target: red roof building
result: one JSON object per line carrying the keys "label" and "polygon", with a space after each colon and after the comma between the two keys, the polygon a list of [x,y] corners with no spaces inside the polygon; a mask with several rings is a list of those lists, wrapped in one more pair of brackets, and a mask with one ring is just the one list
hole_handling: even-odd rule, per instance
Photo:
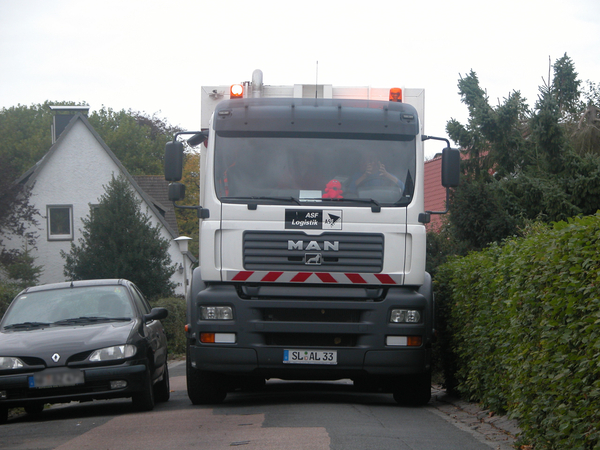
{"label": "red roof building", "polygon": [[[424,162],[424,205],[425,211],[444,211],[446,208],[446,190],[441,184],[441,166],[442,158],[440,153],[430,160]],[[442,223],[443,216],[438,214],[432,214],[430,223],[426,225],[428,231],[439,231]]]}

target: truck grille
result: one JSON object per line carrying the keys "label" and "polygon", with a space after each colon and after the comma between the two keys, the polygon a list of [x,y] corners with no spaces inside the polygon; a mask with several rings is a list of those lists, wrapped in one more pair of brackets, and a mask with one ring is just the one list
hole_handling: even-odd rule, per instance
{"label": "truck grille", "polygon": [[326,233],[316,236],[300,232],[245,231],[244,236],[244,270],[332,272],[375,273],[381,272],[383,265],[384,236],[380,234]]}

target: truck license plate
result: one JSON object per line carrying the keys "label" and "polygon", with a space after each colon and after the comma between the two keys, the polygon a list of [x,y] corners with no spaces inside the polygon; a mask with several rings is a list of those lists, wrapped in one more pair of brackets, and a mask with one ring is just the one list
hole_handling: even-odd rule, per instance
{"label": "truck license plate", "polygon": [[83,370],[72,370],[66,369],[46,373],[42,372],[29,377],[29,388],[45,388],[69,386],[72,386],[85,383]]}
{"label": "truck license plate", "polygon": [[284,349],[283,363],[292,364],[316,364],[337,365],[337,351],[333,350],[318,350]]}

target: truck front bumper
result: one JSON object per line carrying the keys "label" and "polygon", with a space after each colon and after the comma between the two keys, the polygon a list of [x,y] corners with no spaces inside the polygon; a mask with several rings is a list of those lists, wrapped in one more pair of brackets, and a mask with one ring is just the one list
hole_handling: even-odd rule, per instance
{"label": "truck front bumper", "polygon": [[337,353],[337,364],[333,365],[307,364],[284,364],[284,350],[294,348],[244,348],[213,346],[197,346],[191,345],[189,351],[193,367],[202,370],[230,374],[259,374],[266,378],[303,379],[337,379],[368,375],[394,375],[416,373],[422,373],[429,370],[430,350],[423,348],[407,349],[373,350],[338,348],[334,349]]}

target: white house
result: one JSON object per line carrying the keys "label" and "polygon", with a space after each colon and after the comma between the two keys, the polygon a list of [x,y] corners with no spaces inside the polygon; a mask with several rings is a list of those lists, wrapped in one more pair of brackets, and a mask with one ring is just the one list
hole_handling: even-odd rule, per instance
{"label": "white house", "polygon": [[[153,225],[160,224],[162,236],[171,242],[169,250],[172,260],[178,267],[171,280],[177,284],[176,293],[184,296],[195,258],[187,250],[187,242],[180,248],[176,222],[173,207],[166,201],[166,182],[158,177],[132,177],[90,124],[83,113],[87,113],[87,107],[53,107],[67,113],[55,116],[53,131],[54,142],[48,153],[33,167],[20,178],[19,182],[32,186],[30,201],[42,216],[35,250],[31,253],[36,259],[34,264],[43,266],[43,272],[39,280],[40,284],[65,281],[63,270],[65,260],[60,255],[61,250],[69,253],[72,241],[78,242],[83,227],[82,218],[89,216],[90,208],[97,205],[112,177],[125,176],[142,202],[142,209],[151,219]],[[155,187],[163,183],[163,194],[161,200],[154,198],[162,189]],[[140,184],[144,185],[154,196],[143,190]],[[18,245],[13,238],[13,245]]]}

